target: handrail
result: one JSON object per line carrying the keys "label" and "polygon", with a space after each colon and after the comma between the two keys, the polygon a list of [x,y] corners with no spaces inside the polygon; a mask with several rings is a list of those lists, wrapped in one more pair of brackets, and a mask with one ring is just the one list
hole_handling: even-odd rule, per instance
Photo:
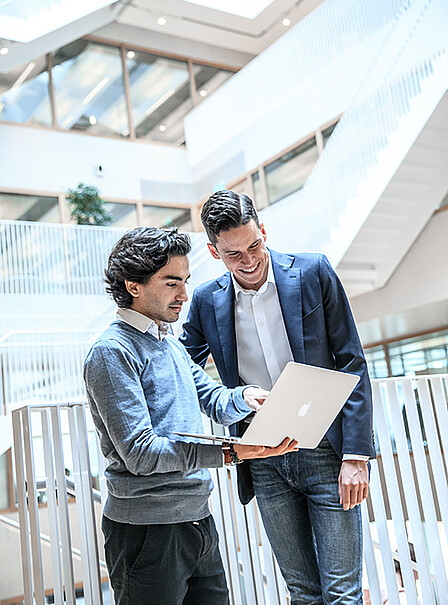
{"label": "handrail", "polygon": [[263,220],[269,224],[270,237],[280,244],[281,249],[322,251],[330,257],[332,263],[337,265],[400,164],[446,90],[447,78],[447,40],[443,32],[448,30],[448,12],[442,0],[409,0],[405,5],[405,9],[359,90],[353,102],[342,116],[302,190],[262,212]]}
{"label": "handrail", "polygon": [[[404,580],[408,602],[416,602],[419,589],[425,605],[448,605],[448,596],[444,557],[448,548],[442,527],[448,527],[448,490],[445,463],[448,459],[448,374],[380,379],[373,380],[375,432],[380,462],[371,460],[371,486],[368,506],[362,506],[365,548],[364,555],[372,604],[379,597],[381,587],[386,586],[391,601],[398,598],[394,561],[399,561]],[[102,478],[106,462],[99,453],[98,440],[93,444],[92,457],[97,457],[101,492],[92,489],[91,468],[85,456],[74,462],[74,482],[66,474],[63,454],[57,452],[61,436],[61,414],[69,416],[71,452],[84,452],[88,442],[86,422],[81,420],[88,409],[85,403],[68,403],[32,404],[14,412],[16,454],[18,461],[18,489],[21,505],[19,512],[24,515],[26,501],[30,518],[37,514],[37,491],[53,484],[56,489],[47,489],[49,515],[56,515],[55,500],[57,491],[75,493],[79,516],[89,523],[90,533],[95,531],[86,502],[91,499],[98,502],[107,491]],[[235,470],[224,469],[211,469],[215,487],[211,499],[211,506],[221,538],[222,553],[234,605],[244,600],[265,603],[265,590],[272,605],[285,603],[284,585],[272,554],[254,502],[244,508],[238,503]],[[44,430],[45,480],[36,480],[29,452],[33,450],[32,428],[40,435],[37,425],[40,417],[43,429],[50,418],[53,428]],[[25,536],[40,535],[37,520],[31,535],[25,518],[20,524]],[[410,559],[409,542],[414,544],[417,562]],[[67,498],[57,498],[57,506],[66,506]],[[20,475],[22,467],[26,469],[25,482]],[[418,573],[420,589],[416,585],[414,572]],[[207,418],[205,431],[213,430]],[[244,593],[240,582],[241,574],[244,578]],[[381,554],[382,563],[378,565],[378,550]],[[436,512],[437,503],[440,510],[440,521]],[[385,484],[379,466],[384,470]],[[53,535],[57,535],[57,528],[53,527]],[[399,488],[400,484],[406,487],[402,492]],[[70,541],[67,537],[64,542],[70,546]],[[38,552],[34,543],[33,552]],[[44,475],[40,468],[39,477]]]}

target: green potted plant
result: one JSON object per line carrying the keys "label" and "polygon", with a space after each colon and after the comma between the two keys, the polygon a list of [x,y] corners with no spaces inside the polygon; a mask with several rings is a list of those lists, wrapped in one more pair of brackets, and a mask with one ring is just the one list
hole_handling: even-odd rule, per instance
{"label": "green potted plant", "polygon": [[105,201],[99,196],[99,191],[95,186],[91,186],[81,183],[74,189],[69,189],[67,193],[67,201],[71,210],[70,214],[71,218],[75,220],[78,225],[105,226],[112,222],[112,217],[106,208]]}

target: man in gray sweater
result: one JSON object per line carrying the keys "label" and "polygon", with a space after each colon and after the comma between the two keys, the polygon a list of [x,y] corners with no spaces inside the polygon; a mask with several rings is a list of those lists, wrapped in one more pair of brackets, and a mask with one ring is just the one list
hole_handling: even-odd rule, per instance
{"label": "man in gray sweater", "polygon": [[117,318],[91,348],[84,363],[84,376],[88,400],[100,439],[102,451],[109,463],[106,472],[108,497],[103,513],[103,528],[107,566],[117,605],[220,605],[229,603],[224,570],[219,552],[217,532],[208,507],[208,500],[213,484],[207,468],[216,468],[245,459],[278,455],[292,451],[298,444],[287,439],[276,448],[202,444],[177,436],[176,432],[202,433],[201,411],[220,424],[227,425],[237,422],[259,407],[267,393],[255,387],[225,388],[214,381],[198,366],[192,362],[182,345],[167,332],[168,324],[177,320],[187,297],[185,287],[189,274],[187,254],[190,250],[190,238],[174,229],[166,230],[147,227],[132,230],[122,237],[111,252],[106,273],[106,289],[118,305]]}

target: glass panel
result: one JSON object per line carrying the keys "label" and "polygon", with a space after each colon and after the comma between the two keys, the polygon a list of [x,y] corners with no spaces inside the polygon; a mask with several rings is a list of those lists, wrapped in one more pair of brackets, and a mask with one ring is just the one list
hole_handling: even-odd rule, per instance
{"label": "glass panel", "polygon": [[142,210],[143,216],[143,225],[147,226],[162,227],[170,227],[175,226],[184,231],[193,231],[191,219],[191,213],[189,209],[144,205]]}
{"label": "glass panel", "polygon": [[0,219],[46,222],[55,223],[59,222],[59,215],[58,202],[57,198],[40,196],[0,193]]}
{"label": "glass panel", "polygon": [[129,136],[129,132],[123,82],[120,52],[118,48],[95,43],[83,39],[72,43],[58,50],[53,56],[53,76],[57,116],[60,127],[67,130],[87,131],[92,134]]}
{"label": "glass panel", "polygon": [[269,204],[272,204],[300,189],[301,189],[317,160],[318,157],[315,137],[289,152],[265,167]]}
{"label": "glass panel", "polygon": [[323,142],[324,148],[328,140],[333,132],[337,125],[337,121],[336,123],[332,125],[323,131],[322,132]]}
{"label": "glass panel", "polygon": [[133,204],[120,203],[106,202],[105,206],[112,216],[112,222],[107,226],[111,226],[129,228],[136,227],[138,223],[137,216],[136,206]]}
{"label": "glass panel", "polygon": [[25,67],[22,65],[4,74],[0,73],[0,119],[6,121],[44,125],[48,126],[52,124],[48,85],[49,79],[45,57],[40,57],[28,63]]}
{"label": "glass panel", "polygon": [[198,95],[198,101],[199,103],[211,95],[214,91],[231,78],[234,72],[219,68],[209,66],[193,64],[193,69],[196,88]]}
{"label": "glass panel", "polygon": [[375,348],[370,348],[365,351],[365,355],[368,365],[369,371],[371,378],[382,378],[388,376],[387,362],[386,361],[384,350],[382,347],[373,347]]}
{"label": "glass panel", "polygon": [[257,209],[261,209],[264,207],[261,186],[260,176],[258,171],[252,175],[252,180],[254,195],[254,204]]}
{"label": "glass panel", "polygon": [[129,76],[129,82],[132,107],[132,113],[136,136],[156,141],[161,141],[181,145],[184,141],[183,119],[193,106],[190,91],[190,82],[187,62],[167,58],[145,53],[128,50],[126,54],[126,63]]}
{"label": "glass panel", "polygon": [[407,339],[388,345],[393,375],[412,375],[443,373],[448,370],[448,330],[428,335]]}

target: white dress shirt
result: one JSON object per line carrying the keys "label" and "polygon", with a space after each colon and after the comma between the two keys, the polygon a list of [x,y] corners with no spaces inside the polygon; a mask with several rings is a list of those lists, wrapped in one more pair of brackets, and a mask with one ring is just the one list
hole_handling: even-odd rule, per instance
{"label": "white dress shirt", "polygon": [[[235,293],[235,327],[239,376],[245,384],[256,384],[267,390],[271,390],[287,362],[294,361],[284,322],[271,262],[270,256],[267,279],[258,291],[243,289],[231,274]],[[368,460],[368,456],[353,454],[343,454],[343,460]]]}
{"label": "white dress shirt", "polygon": [[248,290],[243,289],[232,276],[235,293],[235,327],[238,356],[238,369],[240,378],[247,384],[257,384],[267,390],[271,389],[288,361],[294,361],[285,327],[270,260],[267,279],[258,291]]}
{"label": "white dress shirt", "polygon": [[118,308],[116,315],[118,319],[123,321],[143,333],[147,332],[151,334],[159,340],[162,340],[168,332],[169,324],[162,322],[159,327],[155,321],[139,312],[128,308]]}

